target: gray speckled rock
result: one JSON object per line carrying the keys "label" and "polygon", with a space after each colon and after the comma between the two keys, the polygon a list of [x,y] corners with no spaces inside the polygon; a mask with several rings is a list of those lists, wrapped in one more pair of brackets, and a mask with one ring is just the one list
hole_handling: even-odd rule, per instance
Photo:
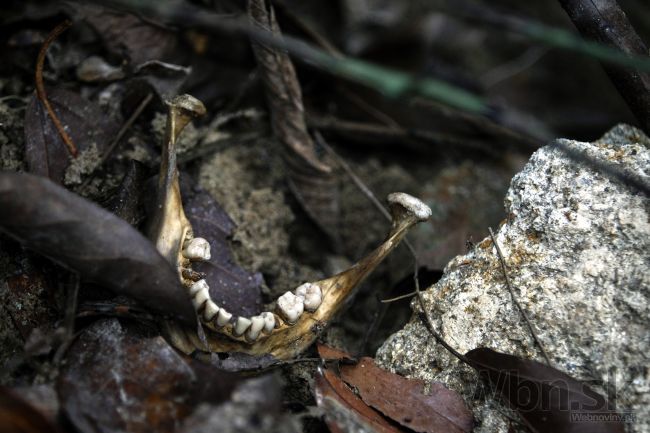
{"label": "gray speckled rock", "polygon": [[[514,177],[505,199],[506,219],[495,234],[506,260],[515,294],[532,321],[554,366],[579,379],[589,381],[596,390],[615,399],[620,411],[631,410],[637,420],[627,426],[629,431],[650,432],[650,200],[643,193],[635,192],[585,164],[575,163],[552,144],[537,151],[522,171]],[[494,246],[487,237],[466,255],[456,257],[446,266],[443,278],[425,292],[426,303],[443,338],[462,353],[483,346],[537,360],[543,359],[507,290]],[[438,345],[415,316],[404,329],[390,337],[377,354],[378,361],[385,367],[410,377],[440,381],[462,393],[474,411],[477,422],[476,432],[507,432],[508,420],[501,413],[505,411],[496,401],[476,397],[477,379],[475,374]],[[564,145],[636,175],[641,182],[650,185],[650,139],[637,129],[620,124],[594,143],[560,140]]]}

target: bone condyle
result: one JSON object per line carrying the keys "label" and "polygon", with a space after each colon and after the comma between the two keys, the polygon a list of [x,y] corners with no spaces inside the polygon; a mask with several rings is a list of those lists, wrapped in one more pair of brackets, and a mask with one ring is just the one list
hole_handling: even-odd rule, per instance
{"label": "bone condyle", "polygon": [[188,95],[182,95],[168,102],[169,112],[158,187],[158,206],[150,227],[150,233],[160,253],[177,269],[179,278],[187,288],[187,292],[202,323],[206,329],[207,343],[190,330],[177,323],[166,323],[164,327],[172,344],[185,353],[190,353],[199,350],[215,352],[240,352],[252,355],[270,355],[280,359],[292,358],[308,347],[318,336],[317,332],[325,328],[353,291],[399,243],[413,225],[430,217],[432,210],[421,201],[405,193],[393,193],[388,196],[388,202],[391,209],[392,225],[386,240],[376,249],[347,270],[324,280],[304,283],[280,296],[275,303],[277,314],[267,311],[251,317],[238,317],[232,322],[233,315],[211,298],[208,285],[198,272],[191,270],[192,262],[210,260],[210,245],[204,238],[196,237],[182,207],[176,164],[175,144],[182,130],[192,119],[205,113],[205,108],[201,102]]}

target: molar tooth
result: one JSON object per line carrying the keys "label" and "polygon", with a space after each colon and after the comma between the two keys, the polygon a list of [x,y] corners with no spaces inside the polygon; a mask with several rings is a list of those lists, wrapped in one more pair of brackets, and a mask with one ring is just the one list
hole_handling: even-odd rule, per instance
{"label": "molar tooth", "polygon": [[211,321],[218,312],[219,311],[219,307],[210,299],[209,298],[205,305],[204,311],[203,313],[205,320],[210,321]]}
{"label": "molar tooth", "polygon": [[251,318],[251,325],[247,333],[246,337],[248,340],[255,341],[259,336],[261,332],[265,325],[265,320],[260,314],[259,316],[255,316]]}
{"label": "molar tooth", "polygon": [[303,299],[304,307],[306,310],[312,312],[318,309],[318,308],[322,302],[322,290],[318,285],[310,283],[305,283],[295,289],[295,295]]}
{"label": "molar tooth", "polygon": [[232,314],[227,312],[224,308],[220,308],[217,315],[217,319],[216,322],[217,326],[222,327],[226,325],[230,320],[232,318]]}
{"label": "molar tooth", "polygon": [[211,259],[210,249],[210,245],[207,240],[203,238],[198,237],[192,239],[188,242],[186,244],[182,252],[183,256],[188,259],[193,260],[207,261]]}
{"label": "molar tooth", "polygon": [[288,291],[277,299],[277,307],[279,311],[288,323],[292,324],[296,322],[303,312],[304,308],[303,299],[299,297]]}
{"label": "molar tooth", "polygon": [[207,283],[204,288],[203,286],[195,295],[192,300],[194,306],[197,311],[199,310],[204,303],[210,299]]}
{"label": "molar tooth", "polygon": [[209,287],[204,279],[195,282],[191,284],[189,290],[191,298],[192,297],[193,297],[199,292],[203,290],[209,290]]}
{"label": "molar tooth", "polygon": [[239,316],[241,317],[238,317],[233,328],[233,333],[236,337],[241,335],[251,326],[252,322],[250,319],[243,317]]}
{"label": "molar tooth", "polygon": [[264,320],[264,332],[269,333],[271,333],[275,327],[276,321],[275,316],[273,313],[269,312],[264,312],[260,314],[262,315],[261,316]]}

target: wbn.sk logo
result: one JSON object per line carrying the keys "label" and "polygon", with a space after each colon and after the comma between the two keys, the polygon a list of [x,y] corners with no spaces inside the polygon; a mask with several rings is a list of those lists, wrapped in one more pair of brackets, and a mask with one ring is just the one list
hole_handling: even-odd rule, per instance
{"label": "wbn.sk logo", "polygon": [[494,371],[490,373],[490,382],[494,385],[490,387],[481,386],[482,382],[478,382],[474,395],[486,398],[500,398],[505,400],[527,419],[547,419],[551,422],[620,422],[631,423],[635,421],[635,415],[623,408],[616,408],[616,401],[630,386],[635,376],[643,373],[643,368],[628,370],[627,380],[624,386],[617,386],[617,376],[614,369],[608,372],[608,380],[604,382],[592,381],[593,385],[605,387],[610,398],[606,398],[592,389],[587,382],[581,382],[570,378],[566,379],[562,377],[534,378],[529,378],[523,373],[516,370]]}

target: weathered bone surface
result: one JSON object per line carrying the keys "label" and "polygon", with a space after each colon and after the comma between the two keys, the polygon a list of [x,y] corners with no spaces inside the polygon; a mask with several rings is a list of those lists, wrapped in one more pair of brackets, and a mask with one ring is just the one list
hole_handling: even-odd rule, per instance
{"label": "weathered bone surface", "polygon": [[161,168],[158,183],[157,209],[153,216],[149,231],[150,238],[154,240],[158,251],[179,270],[179,278],[186,284],[192,284],[183,275],[181,268],[189,268],[189,259],[183,256],[182,252],[185,242],[191,242],[193,235],[191,226],[186,217],[182,206],[176,161],[176,143],[180,134],[187,124],[194,118],[204,115],[206,110],[201,101],[189,95],[181,95],[168,102],[169,112],[167,122],[166,135],[162,153]]}
{"label": "weathered bone surface", "polygon": [[386,240],[374,251],[347,270],[327,279],[303,284],[292,292],[288,291],[276,301],[277,315],[271,312],[264,312],[251,318],[237,317],[233,322],[231,314],[221,308],[210,298],[208,284],[191,270],[191,261],[208,260],[210,256],[210,247],[205,239],[195,237],[191,226],[184,213],[182,206],[176,166],[175,143],[180,133],[192,118],[204,113],[205,109],[199,101],[188,95],[182,95],[169,102],[168,126],[163,154],[159,184],[158,210],[154,217],[150,232],[159,250],[178,270],[179,278],[188,288],[188,293],[201,321],[209,331],[207,337],[208,347],[201,341],[194,331],[183,328],[180,324],[166,323],[167,336],[175,347],[187,353],[197,350],[216,352],[240,352],[252,355],[271,355],[279,359],[287,359],[295,356],[311,344],[342,306],[344,300],[352,291],[401,241],[410,227],[429,218],[431,211],[423,202],[405,193],[392,193],[388,198],[392,216],[392,227]]}

